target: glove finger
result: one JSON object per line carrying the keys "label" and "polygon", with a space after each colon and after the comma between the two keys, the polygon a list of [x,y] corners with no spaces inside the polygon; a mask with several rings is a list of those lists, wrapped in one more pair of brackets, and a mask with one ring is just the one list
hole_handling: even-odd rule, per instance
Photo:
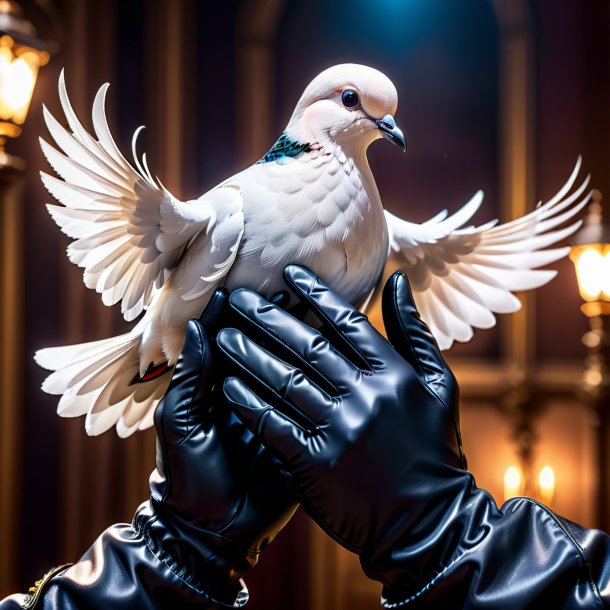
{"label": "glove finger", "polygon": [[307,450],[307,443],[306,436],[303,430],[282,413],[267,403],[254,393],[238,378],[232,377],[226,379],[223,387],[224,393],[230,407],[241,421],[259,438],[263,445],[279,458],[281,462],[291,462],[294,458]]}
{"label": "glove finger", "polygon": [[235,313],[232,317],[238,327],[249,337],[287,362],[303,370],[313,381],[327,392],[335,395],[338,389],[356,377],[357,369],[318,332],[283,310],[269,303],[258,294],[250,290],[242,289],[233,292],[230,297],[231,310]]}
{"label": "glove finger", "polygon": [[332,405],[329,396],[307,378],[301,370],[286,363],[261,347],[238,330],[232,328],[221,330],[217,337],[217,343],[222,353],[229,358],[239,377],[260,393],[280,411],[306,429],[313,429],[321,422],[325,421],[332,411]]}
{"label": "glove finger", "polygon": [[307,304],[324,325],[323,334],[329,337],[334,346],[345,354],[356,366],[367,369],[383,367],[388,347],[386,340],[369,323],[368,318],[330,289],[325,283],[306,267],[290,263],[284,270],[284,277],[299,299]]}
{"label": "glove finger", "polygon": [[201,323],[193,319],[188,322],[186,330],[186,336],[182,351],[177,361],[169,387],[164,397],[157,406],[154,417],[155,427],[158,435],[168,443],[178,443],[195,425],[200,424],[206,414],[211,402],[205,399],[212,383],[212,366],[210,354],[210,345]]}
{"label": "glove finger", "polygon": [[[205,333],[208,338],[213,339],[220,328],[228,303],[229,294],[227,290],[223,288],[219,288],[214,293],[200,316],[199,321],[202,325]],[[145,383],[155,380],[172,369],[166,361],[159,364],[149,366],[144,375],[138,378],[138,383]]]}
{"label": "glove finger", "polygon": [[389,341],[404,359],[408,361],[415,370],[418,376],[427,384],[440,381],[447,377],[450,372],[436,341],[425,322],[421,319],[414,300],[407,277],[402,273],[397,271],[390,277],[385,286],[382,295],[382,311],[384,323]]}
{"label": "glove finger", "polygon": [[209,339],[213,339],[221,328],[221,324],[228,305],[229,297],[228,291],[224,288],[217,288],[213,294],[200,317],[199,320],[203,327],[205,334]]}

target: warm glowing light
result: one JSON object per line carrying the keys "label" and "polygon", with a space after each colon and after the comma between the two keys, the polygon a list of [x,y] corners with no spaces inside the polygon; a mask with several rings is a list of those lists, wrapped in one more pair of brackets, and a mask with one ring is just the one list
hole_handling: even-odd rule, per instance
{"label": "warm glowing light", "polygon": [[604,249],[599,245],[587,245],[575,249],[574,257],[579,288],[582,298],[590,302],[596,301],[603,297],[610,299],[610,249]]}
{"label": "warm glowing light", "polygon": [[510,465],[506,470],[504,474],[504,502],[514,497],[525,495],[532,496],[547,506],[551,506],[555,494],[556,484],[556,479],[554,471],[550,465],[544,465],[538,472],[537,482],[531,481],[530,474],[534,474],[528,469],[525,473],[520,466],[514,465]]}
{"label": "warm glowing light", "polygon": [[545,465],[540,470],[538,476],[538,488],[541,501],[548,506],[550,506],[554,497],[556,482],[554,471],[550,465]]}
{"label": "warm glowing light", "polygon": [[513,497],[521,495],[523,493],[524,479],[522,470],[518,466],[512,465],[506,469],[504,476],[504,499],[505,501]]}
{"label": "warm glowing light", "polygon": [[555,486],[555,476],[554,471],[551,466],[547,465],[541,468],[538,479],[539,485],[540,490],[554,490]]}
{"label": "warm glowing light", "polygon": [[[37,67],[34,62],[28,63],[22,56],[11,63],[8,74],[3,74],[1,82],[4,86],[0,90],[0,94],[3,100],[13,113],[13,121],[20,124],[24,122],[26,113],[32,96],[36,79],[36,75]],[[10,89],[6,86],[9,82],[11,85]]]}
{"label": "warm glowing light", "polygon": [[10,36],[5,35],[0,38],[0,138],[5,136],[14,137],[18,136],[21,130],[19,126],[23,124],[27,116],[39,69],[48,59],[48,55],[37,51],[27,46],[15,44]]}

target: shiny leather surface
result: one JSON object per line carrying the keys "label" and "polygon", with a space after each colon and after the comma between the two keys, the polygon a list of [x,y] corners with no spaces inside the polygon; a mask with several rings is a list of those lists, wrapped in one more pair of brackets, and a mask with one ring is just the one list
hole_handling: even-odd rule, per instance
{"label": "shiny leather surface", "polygon": [[391,278],[384,293],[384,320],[394,347],[373,329],[364,316],[345,303],[307,269],[289,265],[285,277],[294,292],[321,321],[321,334],[248,290],[237,290],[230,297],[238,328],[221,330],[217,340],[237,375],[226,380],[224,390],[231,407],[273,453],[281,471],[292,484],[309,515],[338,542],[359,555],[366,574],[384,584],[384,605],[391,607],[446,608],[600,608],[609,606],[608,566],[610,551],[606,533],[584,530],[579,537],[546,508],[528,499],[512,500],[500,510],[487,492],[476,487],[473,477],[463,468],[465,461],[461,448],[457,385],[413,303],[406,278],[399,273]]}
{"label": "shiny leather surface", "polygon": [[[53,578],[40,606],[46,609],[101,608],[152,609],[240,607],[248,600],[247,590],[240,578],[256,563],[259,553],[289,519],[297,505],[261,444],[242,423],[226,409],[216,408],[212,388],[216,374],[214,353],[209,338],[222,318],[227,292],[217,290],[201,321],[189,321],[186,340],[169,388],[155,415],[157,438],[157,468],[150,477],[151,499],[138,509],[131,526],[124,524],[113,526],[101,535],[78,563],[62,574]],[[24,598],[17,596],[0,603],[2,609],[15,607]]]}
{"label": "shiny leather surface", "polygon": [[[151,610],[189,608],[220,608],[224,606],[209,601],[205,592],[194,587],[181,578],[172,567],[165,565],[150,549],[143,530],[126,524],[120,524],[111,527],[103,533],[77,563],[68,570],[53,579],[36,608],[46,610]],[[0,610],[13,610],[19,608],[24,595],[14,595],[0,603]]]}
{"label": "shiny leather surface", "polygon": [[[209,409],[210,345],[197,322],[191,324],[180,365],[156,423],[160,440],[159,469],[151,479],[152,501],[141,506],[132,525],[118,524],[104,532],[76,565],[53,579],[39,606],[48,610],[220,608],[226,605],[209,600],[211,590],[230,605],[244,604],[247,596],[238,579],[295,506],[281,483],[286,478],[298,491],[310,515],[338,541],[359,553],[365,573],[384,584],[383,604],[390,608],[579,609],[610,607],[610,537],[562,519],[529,498],[513,499],[500,509],[465,470],[460,438],[457,385],[418,317],[403,276],[394,275],[386,287],[383,304],[386,327],[395,350],[369,326],[365,318],[347,306],[306,270],[293,266],[287,274],[294,291],[321,317],[321,335],[248,291],[238,291],[232,299],[237,329],[222,332],[221,344],[239,377],[225,383],[235,413],[255,432],[254,436],[222,408]],[[247,476],[241,474],[228,452],[229,446],[253,461]],[[270,448],[284,478],[281,482],[257,440],[258,434]],[[0,610],[19,609],[24,595],[14,595],[0,602]],[[216,460],[212,469],[201,466],[208,459]]]}
{"label": "shiny leather surface", "polygon": [[149,535],[151,549],[165,565],[173,565],[174,572],[185,576],[214,599],[235,599],[237,581],[257,562],[259,554],[291,517],[297,505],[274,467],[269,454],[243,424],[226,409],[218,408],[213,393],[213,386],[218,370],[214,365],[213,347],[208,337],[214,334],[216,324],[221,320],[228,293],[217,291],[205,312],[201,323],[195,320],[189,322],[184,346],[167,393],[155,412],[155,426],[157,434],[157,470],[150,476],[152,516],[137,512],[135,523]]}

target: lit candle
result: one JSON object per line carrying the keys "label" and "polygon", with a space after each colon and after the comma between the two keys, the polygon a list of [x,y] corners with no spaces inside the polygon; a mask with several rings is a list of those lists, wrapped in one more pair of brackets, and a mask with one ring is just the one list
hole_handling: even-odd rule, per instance
{"label": "lit candle", "polygon": [[520,467],[511,464],[506,470],[504,474],[504,499],[505,501],[513,497],[521,495],[523,492],[523,484],[524,482],[523,473]]}
{"label": "lit candle", "polygon": [[554,497],[556,481],[554,470],[549,465],[545,465],[540,469],[538,477],[538,484],[540,499],[542,503],[550,507]]}

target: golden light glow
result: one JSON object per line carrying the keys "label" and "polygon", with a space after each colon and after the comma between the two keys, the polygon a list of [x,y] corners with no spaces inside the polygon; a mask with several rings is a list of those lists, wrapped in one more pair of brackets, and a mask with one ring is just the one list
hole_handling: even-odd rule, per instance
{"label": "golden light glow", "polygon": [[512,464],[508,467],[504,474],[504,501],[524,495],[532,497],[550,507],[554,498],[556,486],[556,479],[554,471],[550,465],[544,465],[538,472],[537,480],[532,480],[535,472],[524,472],[520,466]]}
{"label": "golden light glow", "polygon": [[610,249],[607,245],[595,244],[574,247],[572,251],[571,257],[575,264],[578,284],[580,293],[583,299],[589,302],[593,302],[602,299],[610,299]]}
{"label": "golden light glow", "polygon": [[0,38],[0,137],[17,137],[21,130],[19,126],[23,124],[26,119],[40,66],[44,65],[48,60],[48,53],[40,52],[27,46],[15,44],[11,36],[5,35]]}
{"label": "golden light glow", "polygon": [[506,470],[504,474],[504,499],[505,501],[513,497],[519,496],[523,494],[524,484],[524,476],[521,468],[515,465],[511,465]]}
{"label": "golden light glow", "polygon": [[554,499],[556,480],[554,471],[551,466],[545,465],[540,470],[538,476],[538,488],[541,502],[549,507]]}

